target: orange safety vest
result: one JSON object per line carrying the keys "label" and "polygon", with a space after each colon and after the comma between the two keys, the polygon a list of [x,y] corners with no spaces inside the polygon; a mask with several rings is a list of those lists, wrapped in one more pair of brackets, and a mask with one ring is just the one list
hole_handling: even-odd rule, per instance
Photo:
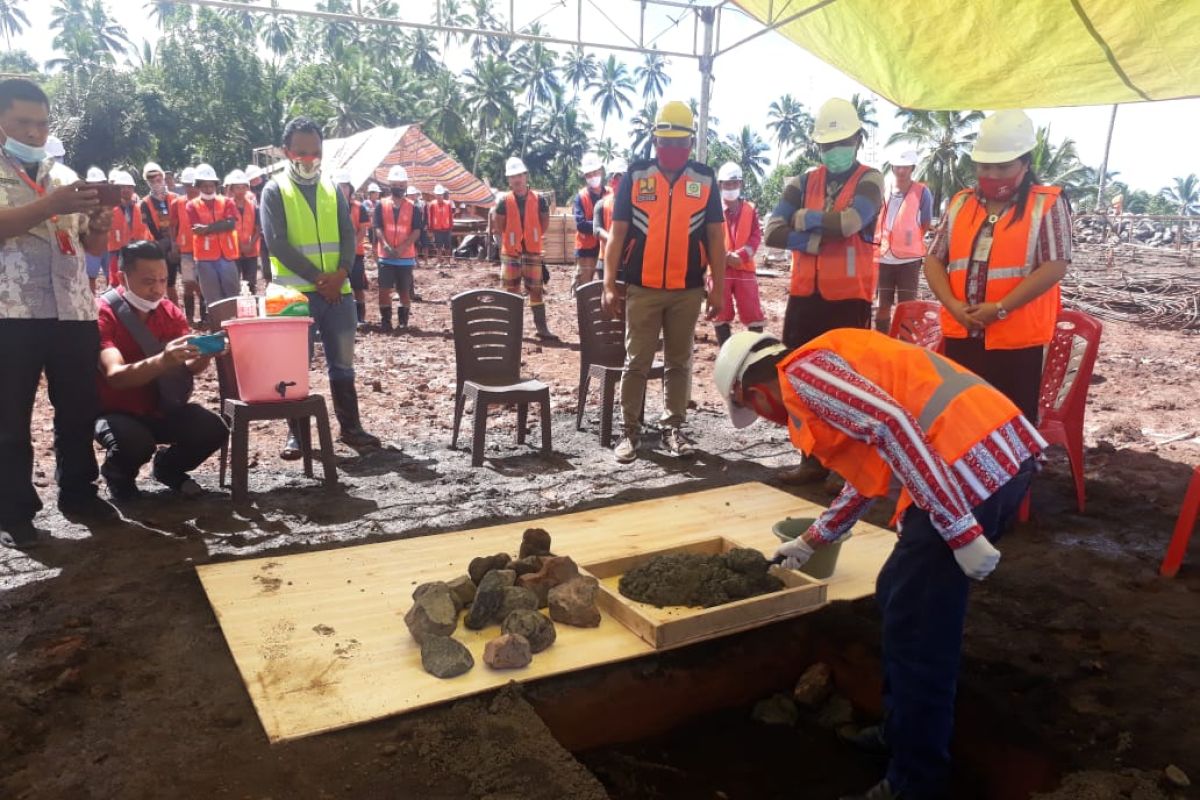
{"label": "orange safety vest", "polygon": [[[140,205],[151,217],[154,227],[158,230],[160,235],[170,234],[174,238],[177,221],[177,209],[176,204],[178,195],[168,192],[165,198],[168,210],[165,217],[161,216],[157,206],[150,195],[142,198]],[[150,237],[154,235],[152,230],[147,225],[147,236]]]}
{"label": "orange safety vest", "polygon": [[924,235],[919,222],[919,214],[922,197],[926,187],[922,183],[914,181],[902,199],[890,231],[885,229],[891,195],[886,196],[877,218],[876,233],[875,239],[879,244],[878,255],[913,260],[923,258],[926,253]]}
{"label": "orange safety vest", "polygon": [[[596,202],[601,202],[609,193],[606,187],[600,201],[593,202],[589,189],[585,187],[578,193],[586,221],[592,221]],[[579,250],[594,249],[599,247],[599,241],[595,234],[584,234],[577,229],[575,236],[575,248]]]}
{"label": "orange safety vest", "polygon": [[257,223],[255,213],[255,199],[253,194],[247,190],[244,200],[244,204],[240,207],[232,200],[238,213],[238,220],[236,229],[241,256],[246,258],[258,257],[260,241],[254,240],[253,247],[248,250],[241,243],[249,243],[253,238],[257,230]]}
{"label": "orange safety vest", "polygon": [[193,234],[189,217],[187,213],[187,205],[189,201],[186,194],[179,194],[175,198],[172,208],[172,223],[174,227],[175,240],[178,245],[181,254],[191,254],[193,250]]}
{"label": "orange safety vest", "polygon": [[634,162],[628,174],[631,191],[631,220],[620,267],[626,282],[648,288],[679,289],[703,287],[707,263],[704,250],[706,244],[706,213],[710,198],[717,187],[713,170],[692,160],[673,184],[661,173],[655,161]]}
{"label": "orange safety vest", "polygon": [[511,191],[504,196],[505,214],[505,225],[502,248],[503,254],[512,257],[517,257],[523,254],[537,255],[543,252],[543,232],[541,228],[539,209],[540,205],[538,195],[528,189],[525,200],[524,226],[515,195]]}
{"label": "orange safety vest", "polygon": [[[1019,409],[998,390],[962,366],[927,349],[868,330],[842,328],[825,333],[790,353],[777,365],[782,394],[789,416],[789,435],[794,445],[843,477],[863,496],[880,497],[887,495],[894,474],[875,446],[859,441],[819,418],[793,389],[787,374],[788,365],[815,350],[831,350],[848,363],[849,367],[889,395],[914,418],[945,463],[952,464],[997,430],[1021,415]],[[912,500],[904,490],[897,505],[897,520]]]}
{"label": "orange safety vest", "polygon": [[435,200],[429,205],[430,217],[430,229],[433,231],[443,232],[452,230],[453,226],[453,210],[452,205],[449,201],[443,200]]}
{"label": "orange safety vest", "polygon": [[113,206],[112,225],[109,231],[107,248],[109,252],[117,251],[131,242],[150,239],[149,230],[141,216],[140,201],[135,195],[132,201],[132,223],[126,217],[122,206]]}
{"label": "orange safety vest", "polygon": [[735,227],[731,229],[726,215],[724,224],[726,253],[738,252],[742,256],[741,265],[737,269],[754,272],[756,268],[752,257],[746,258],[742,248],[746,248],[751,234],[753,222],[757,212],[754,206],[748,201],[742,200]]}
{"label": "orange safety vest", "polygon": [[610,191],[600,202],[602,226],[606,232],[611,232],[612,228],[612,222],[614,195]]}
{"label": "orange safety vest", "polygon": [[[822,235],[818,256],[814,256],[793,250],[790,296],[810,296],[818,291],[825,300],[841,300],[856,299],[872,301],[876,293],[878,273],[875,245],[864,237],[866,230],[845,238]],[[805,209],[821,211],[842,212],[851,206],[859,180],[872,168],[859,164],[834,200],[831,208],[826,209],[825,187],[828,170],[823,166],[812,169],[806,175]]]}
{"label": "orange safety vest", "polygon": [[361,201],[352,199],[350,202],[350,213],[353,227],[355,231],[355,251],[356,255],[365,255],[368,232],[374,222],[369,218],[367,222],[361,221],[363,205]]}
{"label": "orange safety vest", "polygon": [[[205,235],[194,235],[193,244],[193,253],[196,261],[209,261],[223,258],[232,261],[237,260],[240,256],[236,229],[221,233]],[[199,197],[188,202],[187,210],[195,209],[200,225],[211,225],[224,220],[226,216],[226,207],[233,202],[222,195],[218,195],[213,202],[213,209],[209,207],[208,202]],[[190,213],[186,224],[190,226]]]}
{"label": "orange safety vest", "polygon": [[[404,198],[397,203],[395,198],[388,196],[381,201],[381,214],[383,222],[383,239],[377,243],[377,258],[403,258],[407,259],[416,257],[416,245],[415,240],[402,248],[398,256],[389,256],[384,249],[384,243],[394,248],[400,246],[401,242],[411,234],[414,209],[413,204]],[[393,210],[399,208],[398,214]]]}
{"label": "orange safety vest", "polygon": [[[1025,212],[1020,220],[1012,222],[1015,209],[1011,206],[994,222],[992,243],[987,263],[986,302],[1000,302],[1033,271],[1033,258],[1044,219],[1061,195],[1061,187],[1036,185],[1031,188]],[[1018,309],[1010,310],[1006,319],[995,321],[984,329],[985,349],[1010,350],[1049,344],[1052,338],[1061,304],[1060,287],[1056,286]],[[964,189],[954,196],[947,209],[947,229],[950,233],[947,272],[954,297],[966,301],[968,271],[978,234],[988,218],[987,207],[976,198],[973,189]],[[967,330],[943,307],[941,317],[943,335],[950,338],[966,338]]]}

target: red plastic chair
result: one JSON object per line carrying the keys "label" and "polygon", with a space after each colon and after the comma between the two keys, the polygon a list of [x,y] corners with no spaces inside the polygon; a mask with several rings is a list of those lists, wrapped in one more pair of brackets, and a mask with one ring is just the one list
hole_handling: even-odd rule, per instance
{"label": "red plastic chair", "polygon": [[1173,578],[1177,573],[1183,560],[1200,511],[1200,465],[1194,471],[1188,487],[1169,547],[1160,568],[1160,574],[1165,577]]}
{"label": "red plastic chair", "polygon": [[[1083,428],[1087,397],[1098,352],[1103,326],[1099,320],[1083,312],[1065,309],[1060,311],[1054,336],[1048,347],[1044,364],[1039,399],[1039,431],[1049,443],[1061,445],[1066,449],[1076,489],[1078,511],[1085,511],[1085,492]],[[1020,518],[1027,519],[1027,502]]]}
{"label": "red plastic chair", "polygon": [[941,306],[938,302],[919,300],[912,300],[898,303],[894,309],[889,333],[890,337],[938,352],[942,350],[942,333],[940,323]]}

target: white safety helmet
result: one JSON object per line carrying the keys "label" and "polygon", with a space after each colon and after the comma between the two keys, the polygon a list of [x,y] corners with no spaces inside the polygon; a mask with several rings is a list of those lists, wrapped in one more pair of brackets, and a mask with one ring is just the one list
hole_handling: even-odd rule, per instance
{"label": "white safety helmet", "polygon": [[224,186],[243,185],[241,184],[249,185],[249,180],[245,173],[239,169],[234,169],[226,175],[224,182]]}
{"label": "white safety helmet", "polygon": [[245,173],[248,181],[253,181],[264,176],[264,171],[258,165],[252,164],[246,166]]}
{"label": "white safety helmet", "polygon": [[730,419],[735,428],[744,428],[754,423],[759,417],[752,409],[735,404],[732,398],[733,389],[748,368],[764,358],[784,352],[788,349],[775,337],[769,334],[750,331],[742,331],[732,335],[721,348],[714,366],[714,381],[719,394],[725,401]]}
{"label": "white safety helmet", "polygon": [[184,185],[189,186],[194,186],[195,183],[196,169],[190,166],[183,169],[179,177],[179,182]]}
{"label": "white safety helmet", "polygon": [[381,190],[378,184],[374,182],[368,184],[367,189],[368,193],[373,192],[377,193],[381,193]]}
{"label": "white safety helmet", "polygon": [[404,167],[400,165],[391,166],[386,179],[390,182],[407,182],[409,179],[408,173]]}
{"label": "white safety helmet", "polygon": [[1036,135],[1032,121],[1024,111],[1017,109],[1007,109],[993,113],[982,121],[970,158],[977,163],[993,164],[1011,162],[1034,149],[1036,145]]}
{"label": "white safety helmet", "polygon": [[740,166],[736,162],[730,162],[723,163],[719,169],[717,177],[719,182],[732,181],[743,181],[743,172]]}
{"label": "white safety helmet", "polygon": [[212,166],[208,164],[200,164],[195,168],[194,175],[194,183],[209,181],[215,182],[219,181],[217,174]]}
{"label": "white safety helmet", "polygon": [[907,149],[896,153],[889,159],[892,166],[917,166],[920,160],[919,154],[915,150]]}
{"label": "white safety helmet", "polygon": [[811,137],[813,141],[819,144],[827,144],[847,139],[863,127],[853,104],[843,98],[831,98],[821,106],[815,120]]}
{"label": "white safety helmet", "polygon": [[434,195],[448,195],[449,193],[447,189],[441,184],[437,184],[434,189]]}
{"label": "white safety helmet", "polygon": [[610,160],[606,166],[606,171],[609,175],[618,174],[625,174],[628,170],[628,164],[625,158],[615,157]]}
{"label": "white safety helmet", "polygon": [[143,167],[141,174],[144,180],[146,180],[148,175],[155,172],[162,174],[164,174],[164,171],[160,165],[152,161],[146,163]]}
{"label": "white safety helmet", "polygon": [[135,187],[136,184],[131,174],[126,171],[113,168],[109,173],[108,178],[109,183],[119,186]]}
{"label": "white safety helmet", "polygon": [[52,134],[48,136],[44,148],[47,156],[54,158],[61,158],[65,157],[65,148],[60,138]]}
{"label": "white safety helmet", "polygon": [[420,190],[414,185],[410,184],[406,191],[406,196],[418,196],[422,194]]}
{"label": "white safety helmet", "polygon": [[353,184],[350,172],[345,168],[334,173],[333,178],[333,182],[336,184]]}
{"label": "white safety helmet", "polygon": [[505,166],[505,177],[511,177],[527,173],[528,171],[526,166],[522,159],[514,156],[507,159]]}
{"label": "white safety helmet", "polygon": [[105,174],[100,168],[92,166],[87,170],[85,180],[88,183],[106,183],[107,181]]}
{"label": "white safety helmet", "polygon": [[589,152],[584,154],[581,160],[581,170],[585,175],[592,172],[603,169],[603,165],[599,156],[593,152]]}

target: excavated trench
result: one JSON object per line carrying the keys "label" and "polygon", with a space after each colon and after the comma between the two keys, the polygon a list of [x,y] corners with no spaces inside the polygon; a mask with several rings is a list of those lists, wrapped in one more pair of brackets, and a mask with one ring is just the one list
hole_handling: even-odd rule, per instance
{"label": "excavated trench", "polygon": [[[811,616],[633,662],[594,669],[566,681],[528,688],[527,697],[556,738],[601,780],[614,800],[723,798],[753,800],[776,798],[832,798],[866,788],[883,775],[884,762],[845,746],[811,714],[803,714],[795,726],[762,724],[750,718],[754,703],[777,693],[789,694],[805,668],[819,661],[830,665],[837,693],[850,701],[861,724],[878,719],[882,704],[877,624],[850,604],[836,604]],[[1063,760],[1012,713],[1014,708],[993,703],[960,684],[955,742],[955,798],[987,800],[1024,800],[1034,792],[1052,790],[1059,782]]]}

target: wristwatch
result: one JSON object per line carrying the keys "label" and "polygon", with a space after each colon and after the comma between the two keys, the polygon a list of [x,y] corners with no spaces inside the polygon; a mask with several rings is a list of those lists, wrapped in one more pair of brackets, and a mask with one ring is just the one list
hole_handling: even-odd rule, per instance
{"label": "wristwatch", "polygon": [[1001,321],[1005,320],[1008,315],[1008,311],[1003,307],[1002,302],[996,302],[997,310],[997,319]]}

